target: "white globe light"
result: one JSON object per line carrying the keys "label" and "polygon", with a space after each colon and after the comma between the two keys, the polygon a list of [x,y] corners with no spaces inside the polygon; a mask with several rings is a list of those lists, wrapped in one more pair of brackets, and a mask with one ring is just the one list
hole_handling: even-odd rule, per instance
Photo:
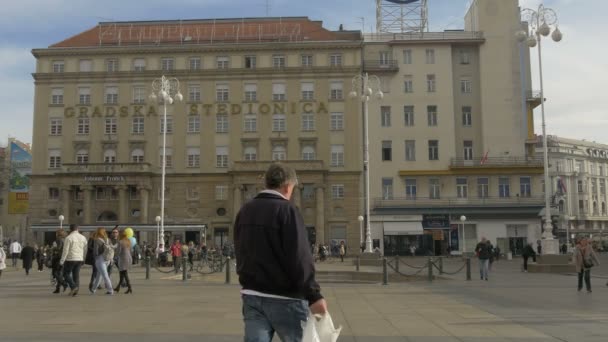
{"label": "white globe light", "polygon": [[362,95],[361,98],[361,102],[365,102],[369,100],[369,97],[365,95]]}
{"label": "white globe light", "polygon": [[155,221],[156,219],[157,224],[158,223],[161,221],[161,217],[160,216],[156,216]]}
{"label": "white globe light", "polygon": [[527,38],[526,43],[530,48],[534,48],[537,44],[537,41],[535,37],[533,36],[531,36]]}
{"label": "white globe light", "polygon": [[521,43],[522,42],[524,42],[528,36],[526,31],[522,30],[521,30],[515,33],[516,40]]}
{"label": "white globe light", "polygon": [[367,88],[366,90],[365,88],[365,95],[370,96],[371,96],[373,92],[371,88]]}
{"label": "white globe light", "polygon": [[550,34],[551,30],[549,26],[545,21],[538,29],[538,33],[546,37],[547,36]]}
{"label": "white globe light", "polygon": [[466,216],[462,215],[461,217],[460,215],[460,221],[464,222],[465,220],[466,222]]}
{"label": "white globe light", "polygon": [[175,97],[178,102],[181,102],[183,99],[183,94],[182,96],[181,92],[178,91],[178,92]]}
{"label": "white globe light", "polygon": [[560,28],[556,28],[553,32],[552,35],[552,39],[556,42],[560,42],[562,40],[563,36],[563,35],[559,29]]}
{"label": "white globe light", "polygon": [[364,217],[362,216],[358,216],[357,220],[358,218],[358,221],[362,222],[364,219]]}
{"label": "white globe light", "polygon": [[353,92],[352,90],[349,94],[349,97],[353,99],[357,97],[357,92],[353,90]]}
{"label": "white globe light", "polygon": [[165,99],[166,99],[166,98],[168,95],[166,91],[162,90],[160,93],[160,96]]}
{"label": "white globe light", "polygon": [[378,100],[379,100],[383,99],[384,95],[384,94],[382,91],[378,91],[375,95]]}
{"label": "white globe light", "polygon": [[168,105],[169,103],[170,105],[174,103],[174,102],[173,98],[169,97],[168,97],[167,101]]}
{"label": "white globe light", "polygon": [[59,215],[58,219],[61,221],[63,221],[65,219],[64,215]]}

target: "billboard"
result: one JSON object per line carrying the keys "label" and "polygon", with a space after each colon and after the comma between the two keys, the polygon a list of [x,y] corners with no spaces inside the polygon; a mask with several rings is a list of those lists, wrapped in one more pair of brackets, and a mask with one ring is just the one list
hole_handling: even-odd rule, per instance
{"label": "billboard", "polygon": [[15,141],[11,141],[10,146],[10,166],[9,187],[8,210],[8,214],[26,214],[28,210],[29,188],[29,176],[31,173],[32,157],[29,149],[25,146]]}

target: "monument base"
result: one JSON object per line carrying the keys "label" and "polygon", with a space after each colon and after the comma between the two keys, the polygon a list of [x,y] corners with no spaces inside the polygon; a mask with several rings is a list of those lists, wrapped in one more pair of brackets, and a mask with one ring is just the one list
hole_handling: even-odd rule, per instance
{"label": "monument base", "polygon": [[556,255],[560,254],[559,247],[559,240],[557,239],[542,239],[541,242],[542,249],[542,253],[543,255],[547,254],[548,255]]}

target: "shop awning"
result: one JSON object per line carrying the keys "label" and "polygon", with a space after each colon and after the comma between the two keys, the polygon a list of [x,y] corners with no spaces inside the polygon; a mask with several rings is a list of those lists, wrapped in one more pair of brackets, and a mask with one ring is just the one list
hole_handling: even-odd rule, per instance
{"label": "shop awning", "polygon": [[423,230],[422,223],[418,221],[403,221],[399,222],[383,222],[384,228],[384,235],[423,235]]}

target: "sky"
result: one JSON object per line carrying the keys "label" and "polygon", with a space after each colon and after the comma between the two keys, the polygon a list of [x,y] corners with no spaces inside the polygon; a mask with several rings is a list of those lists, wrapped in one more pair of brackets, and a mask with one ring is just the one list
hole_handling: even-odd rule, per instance
{"label": "sky", "polygon": [[[267,16],[267,1],[270,5],[269,16],[307,16],[312,19],[323,21],[326,28],[336,30],[341,23],[347,29],[363,29],[369,33],[375,25],[375,0],[267,0],[174,0],[169,2],[158,0],[21,0],[2,3],[3,19],[0,23],[0,102],[3,108],[0,112],[0,146],[5,145],[10,136],[26,142],[32,142],[34,84],[31,74],[35,68],[35,60],[31,53],[32,48],[43,48],[93,27],[100,21],[121,21],[259,17]],[[554,43],[550,38],[543,41],[543,65],[547,134],[608,144],[608,99],[603,88],[605,79],[608,75],[608,45],[600,43],[606,40],[604,32],[607,27],[602,16],[590,16],[589,12],[608,13],[608,0],[544,0],[544,5],[555,10],[558,15],[560,29],[564,35],[562,42]],[[430,31],[464,28],[463,18],[470,0],[428,0]],[[539,89],[537,49],[532,50],[533,89]],[[522,7],[537,8],[542,0],[519,0]],[[540,106],[535,112],[535,132],[541,134]]]}

